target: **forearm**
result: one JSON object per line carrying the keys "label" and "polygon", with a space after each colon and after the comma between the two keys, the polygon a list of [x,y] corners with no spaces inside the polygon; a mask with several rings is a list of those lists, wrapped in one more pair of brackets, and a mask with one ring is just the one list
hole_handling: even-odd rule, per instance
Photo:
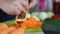
{"label": "forearm", "polygon": [[0,0],[0,7],[5,3],[8,1],[6,0]]}
{"label": "forearm", "polygon": [[6,3],[13,2],[13,0],[0,0],[0,9],[1,7],[1,6],[5,4]]}

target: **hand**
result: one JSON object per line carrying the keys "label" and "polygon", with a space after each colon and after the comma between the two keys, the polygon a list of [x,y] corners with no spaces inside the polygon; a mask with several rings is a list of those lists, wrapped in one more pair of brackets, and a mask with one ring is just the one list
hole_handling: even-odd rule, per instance
{"label": "hand", "polygon": [[12,15],[20,14],[20,12],[25,10],[25,9],[28,4],[26,0],[10,0],[12,1],[8,1],[1,5],[0,8],[6,13]]}
{"label": "hand", "polygon": [[17,29],[13,26],[9,27],[8,28],[6,24],[0,24],[0,34],[24,34],[24,29],[22,28],[17,28]]}
{"label": "hand", "polygon": [[31,1],[29,7],[30,8],[32,8],[37,4],[38,0],[29,0]]}

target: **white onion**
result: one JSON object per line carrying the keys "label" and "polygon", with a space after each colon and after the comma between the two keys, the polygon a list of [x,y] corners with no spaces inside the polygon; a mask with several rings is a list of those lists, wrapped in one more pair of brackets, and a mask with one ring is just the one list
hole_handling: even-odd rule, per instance
{"label": "white onion", "polygon": [[39,21],[41,20],[37,17],[35,16],[31,16],[33,17],[38,21]]}
{"label": "white onion", "polygon": [[27,13],[26,16],[26,18],[30,18],[31,17],[30,13]]}
{"label": "white onion", "polygon": [[48,18],[50,18],[55,14],[53,12],[47,12]]}
{"label": "white onion", "polygon": [[41,20],[46,20],[44,19],[48,18],[48,16],[46,12],[40,12],[39,17]]}
{"label": "white onion", "polygon": [[40,13],[41,12],[36,12],[38,11],[34,12],[30,15],[35,16],[37,17]]}

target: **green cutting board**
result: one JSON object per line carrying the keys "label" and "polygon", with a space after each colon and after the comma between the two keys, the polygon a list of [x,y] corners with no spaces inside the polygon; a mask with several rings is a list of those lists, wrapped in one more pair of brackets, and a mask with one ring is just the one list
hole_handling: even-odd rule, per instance
{"label": "green cutting board", "polygon": [[[41,28],[37,28],[37,29],[32,28],[30,29],[25,29],[25,32],[41,32],[43,30]],[[15,20],[11,20],[11,21],[2,22],[8,25],[9,26],[13,25],[14,23],[15,25]]]}

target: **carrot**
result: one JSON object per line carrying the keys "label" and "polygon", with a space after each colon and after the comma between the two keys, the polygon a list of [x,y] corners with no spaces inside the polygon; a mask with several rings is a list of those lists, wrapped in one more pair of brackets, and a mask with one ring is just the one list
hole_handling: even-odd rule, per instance
{"label": "carrot", "polygon": [[9,27],[5,24],[0,24],[0,31],[5,29]]}
{"label": "carrot", "polygon": [[19,27],[26,28],[41,28],[42,26],[42,22],[41,21],[37,21],[34,17],[29,17],[31,18],[26,18],[26,20],[22,23],[17,23],[21,26]]}

